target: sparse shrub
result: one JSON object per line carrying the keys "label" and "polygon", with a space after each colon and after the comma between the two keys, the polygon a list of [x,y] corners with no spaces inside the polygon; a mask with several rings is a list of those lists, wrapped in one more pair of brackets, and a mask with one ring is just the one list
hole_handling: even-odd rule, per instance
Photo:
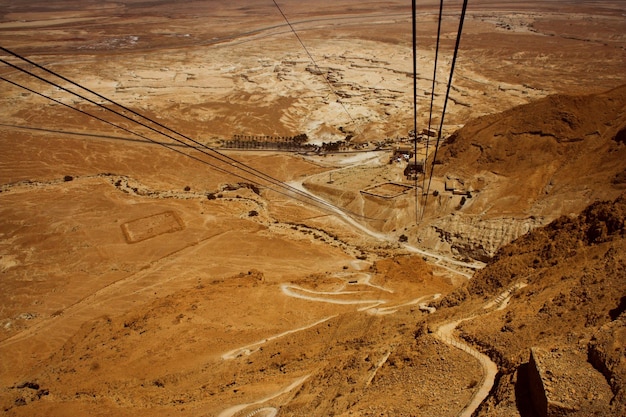
{"label": "sparse shrub", "polygon": [[207,199],[210,200],[214,200],[216,199],[216,195],[213,193],[208,193],[207,195]]}
{"label": "sparse shrub", "polygon": [[626,184],[626,169],[616,174],[615,175],[612,180],[611,179],[612,184],[619,185]]}
{"label": "sparse shrub", "polygon": [[259,213],[255,210],[250,210],[252,211],[249,211],[248,215],[249,217],[253,217],[258,216]]}
{"label": "sparse shrub", "polygon": [[422,321],[418,323],[417,322],[416,328],[413,334],[416,341],[428,333],[428,327],[426,323],[427,322]]}
{"label": "sparse shrub", "polygon": [[456,306],[460,304],[467,299],[470,295],[468,291],[465,287],[459,287],[444,297],[437,303],[435,303],[437,308],[447,308]]}
{"label": "sparse shrub", "polygon": [[64,177],[64,181],[67,182],[72,181],[74,179],[73,176],[69,175],[65,175]]}
{"label": "sparse shrub", "polygon": [[188,192],[189,191],[191,190],[191,187],[189,186],[185,186],[184,191]]}
{"label": "sparse shrub", "polygon": [[403,234],[399,236],[399,242],[406,242],[408,241],[408,237],[405,235]]}

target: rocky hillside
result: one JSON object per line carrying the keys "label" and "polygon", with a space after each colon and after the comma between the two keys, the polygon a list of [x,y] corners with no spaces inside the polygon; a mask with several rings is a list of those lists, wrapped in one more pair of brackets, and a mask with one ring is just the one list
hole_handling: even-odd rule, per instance
{"label": "rocky hillside", "polygon": [[[495,360],[503,373],[495,389],[479,415],[486,416],[503,415],[528,415],[521,405],[530,403],[532,384],[531,348],[540,350],[549,380],[544,386],[549,400],[570,405],[568,415],[625,415],[626,407],[626,349],[623,342],[626,330],[626,210],[626,193],[612,202],[596,202],[575,217],[562,217],[504,246],[490,264],[465,285],[441,301],[441,307],[451,306],[459,314],[474,314],[476,306],[517,285],[509,304],[490,312],[484,319],[466,321],[459,327],[461,336],[479,346]],[[568,388],[559,391],[559,385]]]}
{"label": "rocky hillside", "polygon": [[[445,182],[447,191],[437,189],[437,195],[431,196],[426,212],[431,227],[421,235],[429,236],[431,246],[437,238],[448,244],[454,253],[478,259],[485,260],[493,256],[499,247],[535,227],[545,224],[564,214],[577,214],[593,201],[614,199],[626,189],[626,85],[604,93],[582,96],[555,95],[496,114],[481,117],[469,122],[446,141],[438,153],[435,175]],[[472,198],[464,198],[459,194],[469,192]],[[449,192],[451,186],[461,193],[453,194]]]}
{"label": "rocky hillside", "polygon": [[490,199],[479,198],[468,212],[508,213],[524,213],[537,216],[550,216],[554,213],[577,213],[595,199],[615,198],[626,186],[626,146],[626,85],[604,93],[584,96],[554,95],[504,112],[475,119],[451,136],[442,148],[438,159],[442,163],[437,172],[462,180],[465,186],[490,195]]}

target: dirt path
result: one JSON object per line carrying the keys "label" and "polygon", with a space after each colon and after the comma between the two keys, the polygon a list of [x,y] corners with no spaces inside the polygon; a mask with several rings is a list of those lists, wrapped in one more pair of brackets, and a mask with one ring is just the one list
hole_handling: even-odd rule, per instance
{"label": "dirt path", "polygon": [[[321,291],[308,289],[292,284],[285,283],[280,285],[283,294],[292,297],[317,302],[346,305],[355,305],[364,304],[364,306],[358,308],[357,311],[375,315],[381,315],[394,314],[399,308],[420,304],[425,304],[425,300],[439,298],[441,294],[432,294],[426,295],[397,304],[390,305],[385,307],[378,307],[389,303],[389,300],[380,298],[374,299],[363,299],[358,297],[359,294],[364,294],[368,291],[344,291],[342,288],[334,291]],[[371,283],[371,274],[364,273],[360,273],[360,278],[356,280],[358,284],[369,286],[377,290],[393,294],[393,290]],[[354,296],[352,299],[348,296]]]}
{"label": "dirt path", "polygon": [[474,393],[471,400],[458,415],[458,417],[470,417],[488,395],[493,386],[498,369],[496,364],[487,356],[481,353],[469,345],[455,338],[453,333],[459,323],[476,318],[475,316],[469,318],[457,320],[446,324],[438,328],[435,334],[442,341],[471,355],[477,359],[483,368],[483,377],[481,381],[480,386]]}
{"label": "dirt path", "polygon": [[[252,403],[241,404],[230,407],[221,412],[217,417],[231,417],[248,407],[255,405],[262,404],[292,390],[300,385],[309,378],[310,375],[306,375],[296,380],[291,384],[283,389],[268,396]],[[247,416],[252,416],[261,414],[265,416],[272,416],[277,414],[277,410],[272,407],[267,407],[262,409],[256,410]]]}
{"label": "dirt path", "polygon": [[[456,260],[451,257],[438,254],[406,244],[403,245],[409,251],[426,256],[435,260],[434,263],[443,268],[469,279],[472,275],[461,269],[474,270],[483,268],[484,264],[480,262],[464,262]],[[344,221],[358,231],[364,234],[372,237],[380,241],[387,242],[392,242],[390,238],[385,234],[374,231],[353,219],[350,215],[344,212],[323,198],[307,190],[303,185],[304,179],[290,182],[288,185],[310,195],[310,196],[325,203],[327,209],[331,210],[336,214]]]}
{"label": "dirt path", "polygon": [[470,417],[488,395],[493,386],[498,369],[496,364],[487,356],[455,337],[453,333],[456,328],[461,322],[476,319],[493,310],[501,310],[505,308],[515,291],[528,285],[522,281],[511,286],[498,295],[494,300],[486,303],[483,307],[483,312],[470,317],[449,322],[439,327],[435,333],[439,339],[448,344],[464,351],[477,359],[483,368],[483,377],[479,388],[473,395],[471,400],[458,415],[458,417]]}
{"label": "dirt path", "polygon": [[248,356],[255,352],[259,350],[262,345],[271,341],[288,335],[294,333],[314,327],[331,319],[337,316],[333,316],[327,317],[309,325],[286,331],[282,333],[272,336],[266,338],[248,345],[235,349],[225,353],[221,357],[225,360],[229,360],[234,359],[243,355]]}
{"label": "dirt path", "polygon": [[[337,304],[366,304],[366,306],[358,308],[357,311],[364,311],[369,314],[384,315],[396,313],[399,308],[423,303],[427,299],[439,298],[439,294],[424,296],[394,305],[378,309],[379,305],[388,303],[388,300],[380,299],[361,300],[359,296],[369,291],[347,291],[342,288],[332,291],[321,291],[308,289],[284,282],[280,287],[283,294],[289,297],[294,297],[310,301]],[[243,356],[247,356],[256,352],[266,343],[279,338],[314,327],[336,317],[336,315],[321,319],[311,324],[287,331],[232,350],[221,355],[223,360],[231,360]],[[308,377],[308,375],[293,382],[290,386],[267,397],[251,403],[241,404],[230,407],[221,412],[217,417],[231,417],[251,406],[263,404],[293,389],[303,383]],[[371,275],[367,273],[360,273],[358,280],[359,284],[368,286],[380,291],[392,294],[393,290],[371,283]],[[275,416],[279,409],[268,406],[253,411],[245,416]],[[377,364],[369,376],[366,385],[370,384],[378,371],[384,364],[392,352],[387,351],[383,357]]]}

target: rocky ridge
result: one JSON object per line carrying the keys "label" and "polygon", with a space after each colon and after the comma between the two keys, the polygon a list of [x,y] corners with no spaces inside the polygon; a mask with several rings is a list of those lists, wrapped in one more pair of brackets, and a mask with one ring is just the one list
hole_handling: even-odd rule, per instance
{"label": "rocky ridge", "polygon": [[[530,348],[539,348],[575,357],[587,365],[591,364],[601,378],[584,379],[590,388],[586,391],[603,392],[597,380],[603,381],[612,391],[612,398],[604,398],[605,407],[600,410],[605,415],[623,415],[625,408],[623,383],[626,372],[626,351],[619,341],[623,339],[625,310],[626,274],[626,193],[612,202],[599,202],[591,205],[576,217],[562,217],[543,227],[538,228],[503,247],[486,268],[476,273],[472,280],[439,302],[443,310],[471,311],[472,307],[516,283],[527,284],[515,292],[506,308],[492,312],[489,319],[464,322],[459,328],[461,337],[478,346],[498,363],[502,376],[493,394],[481,409],[480,416],[507,415],[524,415],[517,405],[532,398],[528,385]],[[555,377],[554,384],[563,384],[576,373],[576,361],[558,360],[558,368],[550,371]],[[572,392],[567,402],[579,404],[566,415],[589,415],[595,405],[584,405],[579,393]]]}
{"label": "rocky ridge", "polygon": [[[626,85],[604,93],[581,96],[555,95],[499,113],[472,120],[449,137],[442,146],[435,164],[435,176],[445,174],[448,183],[455,184],[459,194],[468,194],[467,199],[435,187],[437,196],[432,196],[426,209],[427,224],[452,251],[462,256],[483,260],[491,258],[499,247],[538,226],[547,224],[562,214],[575,214],[594,201],[616,198],[626,187],[626,112]],[[432,236],[432,231],[427,231],[425,236]]]}

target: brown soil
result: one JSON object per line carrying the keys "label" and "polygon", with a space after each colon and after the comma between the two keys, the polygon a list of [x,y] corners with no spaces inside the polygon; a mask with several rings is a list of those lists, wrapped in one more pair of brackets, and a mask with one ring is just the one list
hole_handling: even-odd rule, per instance
{"label": "brown soil", "polygon": [[[238,417],[260,413],[295,416],[457,416],[481,385],[483,372],[479,361],[430,334],[438,324],[479,313],[483,319],[463,321],[458,334],[496,360],[504,373],[479,415],[524,415],[524,371],[531,347],[554,349],[599,371],[614,398],[600,412],[624,414],[623,306],[624,280],[623,200],[591,206],[582,216],[538,228],[563,215],[577,214],[596,200],[614,200],[625,188],[624,100],[626,31],[621,2],[495,2],[481,0],[469,9],[443,133],[445,138],[463,126],[441,150],[424,218],[417,222],[414,190],[387,196],[413,186],[385,153],[306,156],[272,152],[228,152],[236,161],[225,162],[120,118],[3,64],[1,76],[128,129],[121,130],[5,82],[0,90],[0,265],[0,411],[13,416],[117,415]],[[4,46],[197,140],[212,147],[236,135],[291,136],[304,133],[316,143],[346,139],[375,143],[404,137],[412,127],[412,66],[410,9],[405,2],[280,2],[317,64],[317,69],[271,2],[136,1],[106,2],[0,2],[0,30]],[[375,233],[363,233],[330,210],[236,169],[246,164],[281,181],[304,182],[305,187],[339,206]],[[437,3],[419,4],[418,61],[433,62]],[[449,9],[443,23],[441,80],[446,79],[459,11]],[[421,65],[418,71],[419,125],[427,126],[432,70]],[[457,260],[490,260],[500,247],[533,228],[538,230],[506,247],[468,283]],[[502,311],[481,308],[519,278],[526,281]],[[432,255],[411,255],[397,240],[402,236]],[[442,108],[443,85],[439,83],[434,107],[436,115]],[[384,192],[384,197],[360,193],[367,189]],[[150,143],[149,138],[188,155]]]}
{"label": "brown soil", "polygon": [[578,213],[591,201],[613,199],[626,187],[619,178],[626,170],[626,148],[620,138],[626,128],[626,117],[623,112],[626,101],[626,85],[601,94],[580,96],[550,96],[527,105],[471,121],[447,140],[437,159],[441,164],[436,171],[451,177],[459,176],[467,187],[471,187],[479,194],[472,206],[464,209],[468,214],[483,213],[499,213],[523,214],[549,218],[558,213]]}
{"label": "brown soil", "polygon": [[[517,415],[516,404],[529,400],[522,383],[525,377],[530,348],[539,346],[549,350],[564,350],[563,355],[577,355],[584,364],[588,357],[599,375],[602,384],[610,384],[614,394],[594,400],[601,403],[601,415],[621,415],[625,408],[623,383],[626,373],[623,358],[626,353],[618,341],[623,335],[624,308],[626,252],[626,195],[613,202],[594,203],[576,218],[563,217],[516,240],[503,248],[489,265],[474,276],[465,286],[441,301],[442,306],[459,305],[463,311],[498,294],[515,283],[524,283],[528,285],[516,291],[506,309],[490,313],[487,319],[464,322],[460,327],[461,336],[479,346],[498,362],[499,368],[504,374],[497,394],[491,399],[481,415],[496,415],[494,410],[500,410],[497,415]],[[572,379],[577,367],[576,361],[563,359],[555,365],[555,385],[566,383],[565,373]],[[578,401],[584,415],[596,413],[578,397],[582,394],[580,388],[572,401]],[[592,392],[594,388],[588,379],[579,377],[580,382],[587,385],[585,392]],[[569,386],[575,388],[573,381]]]}

